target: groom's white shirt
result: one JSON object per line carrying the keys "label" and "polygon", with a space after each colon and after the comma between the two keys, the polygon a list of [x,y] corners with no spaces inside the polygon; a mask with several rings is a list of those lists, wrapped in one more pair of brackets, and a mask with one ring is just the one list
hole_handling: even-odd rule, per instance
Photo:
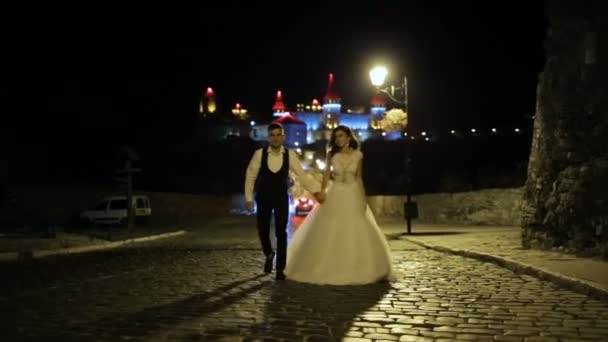
{"label": "groom's white shirt", "polygon": [[[289,170],[295,174],[300,182],[306,189],[312,193],[320,192],[320,184],[304,171],[296,153],[290,149],[289,152]],[[246,172],[245,183],[245,198],[248,202],[253,201],[253,193],[256,180],[261,166],[262,152],[263,147],[255,151],[250,161]],[[282,145],[279,153],[273,153],[271,147],[267,147],[268,153],[267,165],[271,172],[276,173],[281,169],[283,162],[283,154],[287,151]]]}

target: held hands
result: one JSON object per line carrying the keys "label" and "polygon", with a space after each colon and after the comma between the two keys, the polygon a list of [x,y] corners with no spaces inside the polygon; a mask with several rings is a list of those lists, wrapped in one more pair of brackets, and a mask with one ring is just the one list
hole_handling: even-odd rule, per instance
{"label": "held hands", "polygon": [[247,201],[246,204],[246,208],[249,213],[252,213],[253,211],[253,202],[251,201]]}
{"label": "held hands", "polygon": [[322,204],[325,201],[326,197],[324,192],[318,192],[314,193],[314,196],[317,201]]}

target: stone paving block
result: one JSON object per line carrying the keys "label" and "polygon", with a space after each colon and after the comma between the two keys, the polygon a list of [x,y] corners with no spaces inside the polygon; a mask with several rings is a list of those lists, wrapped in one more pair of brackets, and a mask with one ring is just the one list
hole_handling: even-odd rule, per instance
{"label": "stone paving block", "polygon": [[152,242],[133,247],[82,255],[77,258],[62,257],[28,261],[25,266],[0,265],[0,292],[7,294],[0,303],[15,310],[0,310],[0,320],[12,321],[20,339],[46,340],[56,337],[63,341],[78,340],[90,335],[102,340],[117,341],[124,337],[149,341],[190,340],[261,341],[333,341],[343,339],[347,341],[402,341],[481,340],[512,341],[569,339],[576,340],[608,340],[608,303],[569,291],[533,277],[520,275],[492,264],[417,247],[392,252],[400,276],[394,283],[339,287],[302,284],[289,281],[279,282],[261,273],[262,263],[259,249],[202,248],[185,236],[166,242]]}

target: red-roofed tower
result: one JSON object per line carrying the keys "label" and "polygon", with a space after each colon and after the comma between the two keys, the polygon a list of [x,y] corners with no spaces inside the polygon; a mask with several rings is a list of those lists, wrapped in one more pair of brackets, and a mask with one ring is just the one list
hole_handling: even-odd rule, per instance
{"label": "red-roofed tower", "polygon": [[205,92],[199,103],[199,113],[206,117],[207,114],[214,114],[217,108],[215,94],[212,88],[208,87]]}
{"label": "red-roofed tower", "polygon": [[282,91],[278,89],[276,96],[275,102],[272,109],[275,114],[275,116],[280,116],[284,114],[286,110],[285,106],[283,102]]}
{"label": "red-roofed tower", "polygon": [[329,77],[327,91],[325,96],[324,97],[324,102],[325,104],[332,103],[340,103],[341,101],[340,97],[339,97],[335,87],[335,81],[334,74],[330,72]]}
{"label": "red-roofed tower", "polygon": [[338,117],[341,113],[341,100],[336,90],[334,73],[330,73],[329,76],[328,85],[326,94],[323,99],[323,118],[322,123],[328,128],[338,125]]}

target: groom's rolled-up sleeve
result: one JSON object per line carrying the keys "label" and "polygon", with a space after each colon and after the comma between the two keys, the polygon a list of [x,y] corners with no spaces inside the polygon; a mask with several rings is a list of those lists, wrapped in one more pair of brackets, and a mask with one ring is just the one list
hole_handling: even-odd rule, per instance
{"label": "groom's rolled-up sleeve", "polygon": [[248,203],[253,201],[253,193],[256,180],[259,172],[261,161],[261,149],[257,149],[259,150],[255,151],[250,161],[246,171],[244,190],[245,199]]}
{"label": "groom's rolled-up sleeve", "polygon": [[289,158],[290,170],[295,173],[298,178],[299,182],[302,184],[305,189],[314,194],[321,191],[321,185],[311,176],[304,170],[300,161],[297,155],[294,151],[289,150]]}

